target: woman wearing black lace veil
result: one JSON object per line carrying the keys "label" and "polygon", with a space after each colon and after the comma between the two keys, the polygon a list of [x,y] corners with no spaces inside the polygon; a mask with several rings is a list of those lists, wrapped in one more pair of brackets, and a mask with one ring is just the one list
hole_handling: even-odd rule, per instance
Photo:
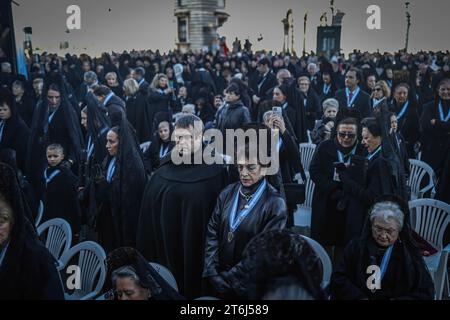
{"label": "woman wearing black lace veil", "polygon": [[109,119],[102,110],[98,102],[95,98],[92,93],[88,93],[85,99],[86,105],[81,112],[81,123],[85,129],[86,133],[86,149],[82,160],[82,164],[80,172],[81,181],[80,185],[83,189],[83,199],[87,208],[87,216],[82,220],[90,226],[93,225],[97,209],[95,198],[95,188],[102,176],[102,164],[107,154],[106,147],[106,136],[110,128],[110,123]]}
{"label": "woman wearing black lace veil", "polygon": [[47,163],[46,158],[45,149],[49,144],[57,143],[63,146],[65,153],[65,159],[75,172],[77,167],[73,164],[79,164],[81,160],[84,143],[79,121],[79,117],[75,111],[76,106],[73,106],[69,99],[65,82],[62,76],[57,73],[52,73],[46,79],[44,84],[43,97],[38,103],[34,113],[31,130],[31,136],[29,140],[26,167],[30,181],[37,190],[39,197],[41,193],[43,181],[43,172]]}
{"label": "woman wearing black lace veil", "polygon": [[148,171],[152,171],[156,170],[159,166],[162,159],[167,156],[171,154],[172,149],[174,148],[175,144],[172,140],[172,135],[174,128],[172,122],[172,117],[170,113],[161,112],[155,115],[155,119],[153,125],[154,131],[150,146],[144,155],[146,166]]}
{"label": "woman wearing black lace veil", "polygon": [[[114,299],[123,300],[184,300],[186,299],[167,283],[136,249],[123,247],[115,250],[109,254],[107,260],[108,274],[106,284],[104,288],[107,290],[113,288],[110,292],[114,294]],[[119,281],[127,278],[132,281],[128,282],[127,290],[122,290]]]}
{"label": "woman wearing black lace veil", "polygon": [[0,150],[11,149],[15,151],[17,160],[17,165],[21,171],[24,171],[28,139],[29,139],[30,131],[21,116],[11,93],[6,89],[0,89]]}
{"label": "woman wearing black lace veil", "polygon": [[273,230],[265,232],[253,238],[246,248],[243,255],[243,264],[247,273],[247,278],[243,282],[245,290],[250,300],[322,300],[326,298],[325,292],[321,287],[323,265],[314,250],[302,236],[286,229],[284,230]]}
{"label": "woman wearing black lace veil", "polygon": [[103,179],[96,191],[98,200],[101,201],[101,209],[98,214],[97,221],[97,227],[100,242],[107,252],[122,246],[136,247],[136,233],[141,201],[147,178],[141,152],[135,135],[131,127],[124,114],[122,114],[120,124],[110,129],[107,135],[107,142],[106,147],[109,153],[103,163]]}
{"label": "woman wearing black lace veil", "polygon": [[32,225],[26,217],[28,215],[23,195],[20,189],[14,169],[0,162],[0,300],[55,300],[64,299],[63,290],[56,267],[56,262],[48,251],[39,240]]}
{"label": "woman wearing black lace veil", "polygon": [[[331,281],[332,298],[342,300],[385,300],[434,299],[434,286],[420,251],[414,241],[410,224],[409,209],[407,204],[400,198],[394,195],[385,195],[377,199],[371,209],[364,228],[361,237],[352,241],[346,248],[341,262],[334,271]],[[373,271],[367,273],[370,266],[379,267],[379,286],[375,286],[375,282],[369,281]]]}

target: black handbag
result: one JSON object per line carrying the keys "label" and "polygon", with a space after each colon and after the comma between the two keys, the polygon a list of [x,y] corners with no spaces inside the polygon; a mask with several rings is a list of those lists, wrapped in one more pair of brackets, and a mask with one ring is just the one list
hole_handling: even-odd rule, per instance
{"label": "black handbag", "polygon": [[306,187],[305,184],[291,183],[285,183],[283,185],[286,198],[287,205],[290,207],[294,207],[305,202],[306,191]]}
{"label": "black handbag", "polygon": [[307,180],[306,175],[302,167],[300,173],[302,179],[302,183],[285,183],[283,184],[287,205],[290,207],[296,207],[296,206],[304,203],[306,198],[306,186]]}

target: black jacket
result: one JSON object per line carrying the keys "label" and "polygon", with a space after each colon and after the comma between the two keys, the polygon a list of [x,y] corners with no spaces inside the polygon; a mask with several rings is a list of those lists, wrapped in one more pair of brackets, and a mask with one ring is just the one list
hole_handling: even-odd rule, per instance
{"label": "black jacket", "polygon": [[[229,218],[235,197],[241,185],[240,181],[231,185],[224,189],[218,198],[216,207],[208,224],[205,249],[205,264],[203,277],[206,278],[225,272],[225,278],[232,286],[237,288],[241,286],[240,263],[242,258],[242,254],[246,246],[252,238],[261,233],[268,230],[281,229],[285,228],[287,220],[287,210],[285,202],[276,189],[269,184],[251,213],[247,217],[235,232],[233,240],[230,243],[228,237],[229,230]],[[240,197],[238,208],[242,208],[245,204],[244,200]]]}
{"label": "black jacket", "polygon": [[238,103],[232,104],[226,104],[223,108],[219,110],[217,117],[217,129],[221,131],[225,135],[227,129],[231,129],[236,130],[244,124],[251,122],[250,114],[248,108],[243,105],[241,101],[236,102]]}
{"label": "black jacket", "polygon": [[361,118],[365,118],[370,117],[372,113],[371,109],[370,96],[365,92],[361,90],[357,97],[356,97],[352,106],[348,106],[348,103],[345,89],[343,89],[336,92],[335,98],[338,100],[340,108],[356,108],[359,112],[361,116]]}

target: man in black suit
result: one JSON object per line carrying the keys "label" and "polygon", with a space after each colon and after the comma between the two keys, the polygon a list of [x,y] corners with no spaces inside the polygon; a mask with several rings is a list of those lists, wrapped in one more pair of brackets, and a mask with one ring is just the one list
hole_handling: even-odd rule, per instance
{"label": "man in black suit", "polygon": [[104,111],[111,121],[115,118],[116,119],[120,119],[120,117],[117,118],[112,115],[125,112],[125,103],[122,99],[115,95],[109,87],[101,85],[103,86],[98,86],[94,89],[93,93],[104,108]]}
{"label": "man in black suit", "polygon": [[366,118],[371,116],[370,101],[370,96],[359,87],[362,80],[362,74],[358,69],[354,68],[350,68],[347,72],[345,78],[345,84],[346,88],[341,90],[337,91],[335,97],[339,102],[340,111],[345,109],[343,108],[353,109],[357,110],[360,114],[362,118]]}
{"label": "man in black suit", "polygon": [[273,99],[268,93],[278,84],[276,76],[272,73],[270,60],[267,58],[262,58],[257,64],[257,69],[259,73],[259,77],[252,87],[254,94],[252,98],[253,103],[253,107],[251,111],[251,115],[253,120],[255,120],[257,116],[258,107],[260,103],[266,100]]}
{"label": "man in black suit", "polygon": [[150,83],[146,82],[145,77],[146,72],[144,68],[142,67],[138,67],[134,69],[131,74],[134,79],[138,82],[140,91],[144,91],[147,92],[149,85],[149,84]]}

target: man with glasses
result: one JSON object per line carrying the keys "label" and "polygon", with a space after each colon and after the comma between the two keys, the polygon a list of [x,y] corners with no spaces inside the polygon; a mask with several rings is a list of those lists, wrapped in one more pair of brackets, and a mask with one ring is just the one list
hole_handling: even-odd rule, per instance
{"label": "man with glasses", "polygon": [[363,176],[360,161],[364,152],[363,147],[358,140],[358,124],[356,119],[348,118],[339,122],[336,130],[337,136],[333,139],[322,142],[317,148],[310,166],[310,177],[315,184],[312,209],[311,237],[324,245],[335,262],[339,259],[343,248],[353,237],[358,235],[362,227],[363,217],[355,216],[361,212],[357,201],[353,201],[344,187],[339,176],[340,167],[345,167],[348,172],[358,180]]}

